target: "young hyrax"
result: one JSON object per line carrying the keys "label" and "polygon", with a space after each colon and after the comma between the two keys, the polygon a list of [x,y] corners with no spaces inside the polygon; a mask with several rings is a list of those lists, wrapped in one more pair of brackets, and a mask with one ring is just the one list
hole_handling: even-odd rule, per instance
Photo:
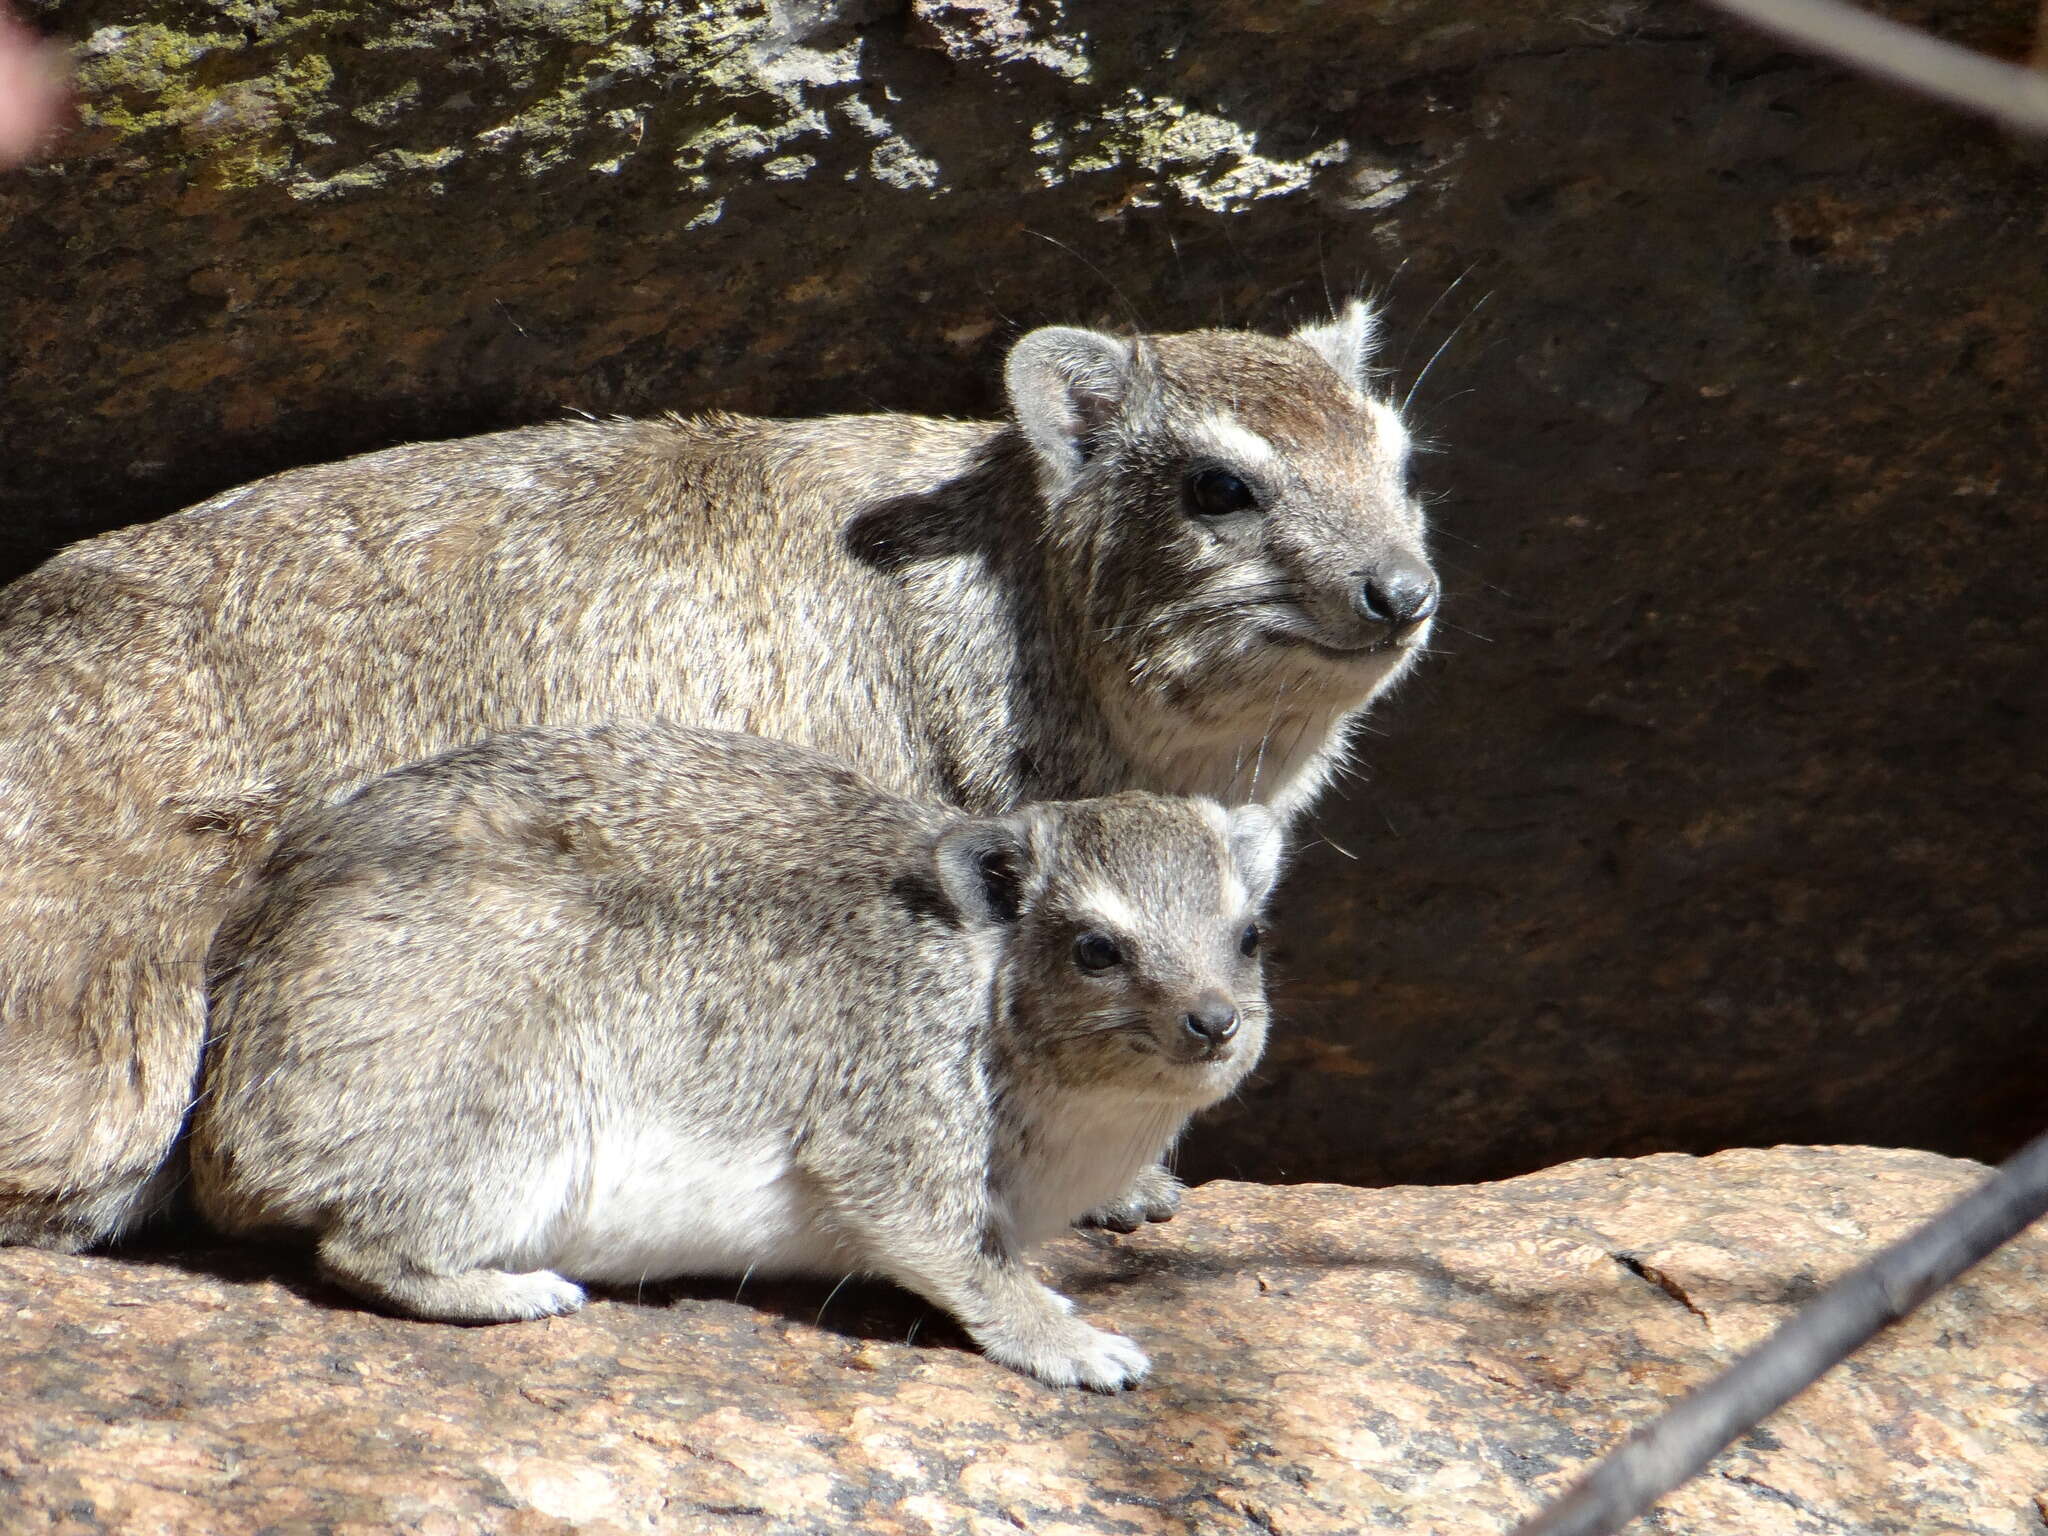
{"label": "young hyrax", "polygon": [[1266,1031],[1257,910],[1275,877],[1282,834],[1269,811],[1132,792],[975,819],[887,793],[830,758],[754,737],[656,724],[520,731],[394,773],[292,823],[212,952],[215,1032],[192,1136],[194,1187],[203,1212],[226,1230],[310,1229],[331,1277],[380,1303],[427,1318],[489,1322],[568,1312],[584,1300],[579,1283],[682,1275],[881,1275],[947,1308],[991,1358],[1053,1383],[1119,1389],[1148,1369],[1135,1343],[1085,1324],[1021,1263],[1030,1248],[1122,1189],[1175,1140],[1190,1115],[1230,1092],[1260,1055]]}
{"label": "young hyrax", "polygon": [[188,513],[77,545],[0,595],[0,1197],[0,1239],[73,1248],[119,1232],[154,1207],[200,1061],[203,956],[240,881],[263,857],[283,817],[402,764],[515,727],[660,718],[790,740],[840,757],[887,789],[987,817],[1021,804],[1144,790],[1266,805],[1284,821],[1310,802],[1342,757],[1348,725],[1422,647],[1437,600],[1400,417],[1372,386],[1367,309],[1283,338],[1219,331],[1132,338],[1062,327],[1025,334],[1007,358],[1008,417],[991,423],[887,415],[814,420],[571,421],[304,468],[222,495]]}

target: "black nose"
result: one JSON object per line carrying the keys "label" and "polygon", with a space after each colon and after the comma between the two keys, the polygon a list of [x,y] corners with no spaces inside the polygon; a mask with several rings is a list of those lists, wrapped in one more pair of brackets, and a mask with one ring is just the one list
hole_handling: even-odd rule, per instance
{"label": "black nose", "polygon": [[1234,1037],[1239,1027],[1239,1014],[1233,1002],[1219,992],[1208,992],[1198,998],[1193,1007],[1184,1017],[1184,1026],[1190,1034],[1211,1046],[1219,1046]]}
{"label": "black nose", "polygon": [[1436,612],[1440,591],[1435,575],[1421,562],[1398,560],[1387,562],[1369,573],[1355,595],[1355,604],[1360,614],[1370,621],[1396,628],[1417,623]]}

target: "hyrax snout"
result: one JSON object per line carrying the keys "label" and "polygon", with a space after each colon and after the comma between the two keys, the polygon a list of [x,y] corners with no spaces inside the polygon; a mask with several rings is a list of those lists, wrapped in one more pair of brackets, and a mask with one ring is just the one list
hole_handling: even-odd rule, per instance
{"label": "hyrax snout", "polygon": [[192,1135],[194,1186],[202,1211],[225,1230],[306,1229],[333,1279],[376,1302],[431,1319],[505,1321],[573,1310],[585,1283],[688,1274],[883,1275],[951,1311],[990,1357],[1049,1382],[1115,1390],[1148,1369],[1136,1344],[1086,1324],[1022,1266],[1028,1249],[1126,1188],[1178,1137],[1190,1114],[1229,1093],[1261,1055],[1266,1029],[1258,914],[1280,861],[1280,828],[1267,810],[1131,792],[975,819],[884,792],[829,757],[752,737],[659,724],[520,731],[393,773],[291,823],[210,955],[214,1037]]}
{"label": "hyrax snout", "polygon": [[[1236,760],[1211,788],[1226,795],[1289,803],[1307,763],[1303,750],[1409,658],[1436,610],[1440,589],[1424,547],[1424,516],[1408,479],[1410,440],[1398,411],[1363,388],[1362,361],[1372,352],[1373,313],[1354,305],[1335,321],[1280,340],[1213,331],[1128,341],[1068,327],[1036,331],[1019,342],[1007,367],[1011,397],[1036,451],[1046,496],[1063,509],[1052,530],[1085,548],[1090,579],[1074,585],[1098,689],[1134,721],[1187,716],[1232,727],[1278,698],[1285,726],[1267,732],[1268,757],[1253,776]],[[1192,749],[1203,733],[1181,726],[1179,748]],[[1355,387],[1328,388],[1330,364]]]}

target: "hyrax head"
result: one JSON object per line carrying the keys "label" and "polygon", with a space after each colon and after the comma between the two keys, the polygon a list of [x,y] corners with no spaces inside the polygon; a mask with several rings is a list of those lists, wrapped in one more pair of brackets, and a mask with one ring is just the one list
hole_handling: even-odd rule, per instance
{"label": "hyrax head", "polygon": [[941,881],[967,921],[999,929],[998,1007],[1013,1045],[1064,1085],[1105,1088],[1196,1109],[1225,1095],[1255,1063],[1263,1048],[1268,1018],[1262,975],[1260,909],[1279,872],[1283,835],[1273,815],[1256,805],[1226,810],[1213,801],[1129,793],[1105,799],[1031,806],[1003,820],[968,822],[942,836],[935,851]]}
{"label": "hyrax head", "polygon": [[1440,589],[1424,549],[1424,515],[1408,481],[1409,440],[1397,409],[1373,393],[1368,375],[1375,325],[1373,311],[1354,301],[1336,320],[1281,339],[1219,331],[1127,339],[1078,328],[1046,328],[1024,335],[1011,351],[1006,377],[1013,413],[1036,455],[1048,519],[1048,546],[1073,569],[1065,588],[1080,595],[1073,619],[1090,648],[1139,695],[1150,693],[1181,712],[1233,714],[1252,703],[1355,706],[1399,672],[1426,637]]}

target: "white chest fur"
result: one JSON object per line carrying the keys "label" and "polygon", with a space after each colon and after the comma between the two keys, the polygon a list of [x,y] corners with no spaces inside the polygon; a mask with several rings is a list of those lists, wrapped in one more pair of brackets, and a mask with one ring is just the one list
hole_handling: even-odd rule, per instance
{"label": "white chest fur", "polygon": [[[867,1266],[837,1238],[785,1139],[764,1133],[745,1141],[693,1137],[657,1123],[610,1126],[589,1149],[555,1161],[547,1190],[507,1233],[505,1250],[486,1262],[515,1272],[543,1268],[576,1280],[625,1283],[680,1276],[841,1276]],[[1058,1102],[1032,1115],[1022,1154],[996,1189],[1019,1248],[1029,1248],[1063,1231],[1079,1215],[1124,1193],[1138,1173],[1162,1156],[1186,1121],[1188,1106],[1061,1094]]]}
{"label": "white chest fur", "polygon": [[612,1126],[589,1150],[554,1219],[511,1260],[519,1267],[544,1267],[574,1279],[619,1282],[677,1276],[843,1274],[855,1266],[819,1222],[817,1207],[783,1139],[765,1135],[748,1142],[698,1140],[658,1124]]}
{"label": "white chest fur", "polygon": [[1017,1243],[1028,1248],[1060,1233],[1078,1216],[1124,1193],[1140,1171],[1161,1158],[1187,1121],[1189,1105],[1134,1102],[1126,1095],[1095,1097],[1063,1093],[1056,1103],[1032,1114],[1022,1155],[1001,1188]]}
{"label": "white chest fur", "polygon": [[1160,793],[1208,796],[1228,805],[1260,802],[1286,819],[1314,799],[1344,750],[1343,726],[1347,713],[1333,706],[1327,709],[1273,714],[1264,721],[1262,733],[1248,740],[1236,721],[1228,731],[1205,729],[1185,721],[1167,721],[1142,732],[1126,727],[1124,743],[1134,761],[1148,765],[1147,786]]}

